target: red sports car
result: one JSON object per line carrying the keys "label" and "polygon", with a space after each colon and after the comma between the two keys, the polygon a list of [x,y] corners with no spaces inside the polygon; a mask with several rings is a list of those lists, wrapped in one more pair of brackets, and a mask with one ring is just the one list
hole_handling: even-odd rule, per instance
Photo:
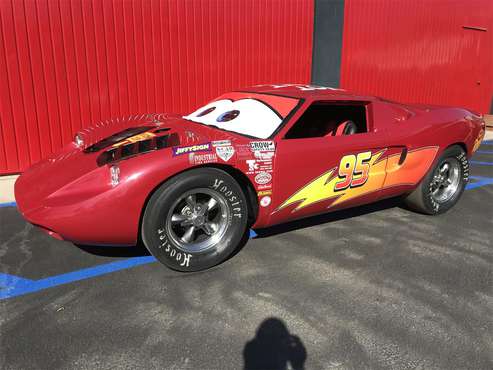
{"label": "red sports car", "polygon": [[458,201],[468,179],[468,159],[478,147],[484,135],[485,125],[480,115],[465,109],[401,104],[376,97],[355,94],[344,90],[304,85],[264,85],[225,94],[186,116],[160,114],[128,117],[100,123],[78,133],[73,142],[55,155],[36,164],[20,176],[16,183],[15,191],[18,207],[26,219],[56,237],[82,244],[113,245],[134,245],[140,240],[158,260],[174,270],[197,271],[218,264],[233,253],[250,228],[261,228],[334,210],[374,202],[383,198],[403,196],[410,207],[425,214],[438,214],[446,211]]}

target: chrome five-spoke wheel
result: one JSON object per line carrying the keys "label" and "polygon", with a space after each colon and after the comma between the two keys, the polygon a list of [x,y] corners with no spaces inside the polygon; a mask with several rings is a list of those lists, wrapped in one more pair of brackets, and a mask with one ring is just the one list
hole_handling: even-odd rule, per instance
{"label": "chrome five-spoke wheel", "polygon": [[460,162],[455,158],[448,158],[435,169],[431,183],[431,194],[434,200],[439,203],[443,203],[446,202],[454,196],[459,189],[460,179]]}
{"label": "chrome five-spoke wheel", "polygon": [[246,240],[248,223],[248,206],[246,197],[238,182],[230,175],[224,171],[216,168],[203,167],[189,170],[177,175],[159,186],[148,200],[142,220],[141,236],[144,244],[155,257],[162,263],[175,270],[188,272],[199,271],[212,267],[224,261],[234,253],[242,244]]}
{"label": "chrome five-spoke wheel", "polygon": [[184,252],[193,253],[206,251],[218,243],[226,232],[230,215],[230,211],[226,200],[221,194],[206,188],[198,188],[185,193],[178,198],[171,207],[166,220],[166,226],[168,233],[178,247]]}

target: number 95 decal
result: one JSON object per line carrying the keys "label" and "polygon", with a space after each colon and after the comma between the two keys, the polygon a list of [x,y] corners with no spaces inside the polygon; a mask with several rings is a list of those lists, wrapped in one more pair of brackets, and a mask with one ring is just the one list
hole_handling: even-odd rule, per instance
{"label": "number 95 decal", "polygon": [[340,162],[338,175],[341,180],[336,183],[334,187],[335,192],[347,189],[348,187],[353,188],[361,186],[367,182],[370,168],[370,160],[372,156],[371,150],[366,152],[358,153],[357,155],[351,154],[343,157]]}
{"label": "number 95 decal", "polygon": [[401,152],[384,157],[387,147],[377,151],[366,151],[355,154],[346,155],[341,158],[338,167],[332,168],[303,186],[292,195],[275,210],[278,211],[293,204],[297,205],[291,210],[294,212],[313,204],[327,200],[332,200],[328,207],[333,207],[339,204],[376,191],[386,187],[401,185],[411,185],[416,184],[422,174],[426,172],[435,157],[438,147],[426,147],[410,151],[404,164],[399,163]]}

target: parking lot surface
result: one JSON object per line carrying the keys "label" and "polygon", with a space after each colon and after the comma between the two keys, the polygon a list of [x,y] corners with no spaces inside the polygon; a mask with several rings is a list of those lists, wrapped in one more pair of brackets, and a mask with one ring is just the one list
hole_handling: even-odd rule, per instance
{"label": "parking lot surface", "polygon": [[13,206],[0,208],[0,369],[236,369],[240,368],[373,369],[493,369],[493,142],[486,142],[473,158],[470,184],[458,204],[446,214],[435,217],[420,215],[400,207],[396,200],[388,200],[364,207],[339,212],[261,231],[235,256],[221,265],[202,273],[184,274],[169,270],[153,260],[142,248],[110,248],[80,247],[51,238],[25,222]]}

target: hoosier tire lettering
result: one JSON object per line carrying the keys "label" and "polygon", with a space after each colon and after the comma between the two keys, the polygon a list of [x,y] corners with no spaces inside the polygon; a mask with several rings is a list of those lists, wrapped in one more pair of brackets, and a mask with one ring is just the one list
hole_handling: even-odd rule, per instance
{"label": "hoosier tire lettering", "polygon": [[192,258],[192,254],[178,251],[173,247],[171,245],[168,241],[164,228],[162,228],[157,230],[157,233],[161,242],[158,248],[164,250],[170,257],[175,258],[177,262],[179,262],[181,267],[189,267],[191,258]]}
{"label": "hoosier tire lettering", "polygon": [[232,215],[235,217],[242,218],[242,213],[241,202],[238,196],[234,195],[233,191],[224,183],[224,181],[216,178],[213,184],[209,187],[223,194],[230,203],[233,210],[234,211]]}

